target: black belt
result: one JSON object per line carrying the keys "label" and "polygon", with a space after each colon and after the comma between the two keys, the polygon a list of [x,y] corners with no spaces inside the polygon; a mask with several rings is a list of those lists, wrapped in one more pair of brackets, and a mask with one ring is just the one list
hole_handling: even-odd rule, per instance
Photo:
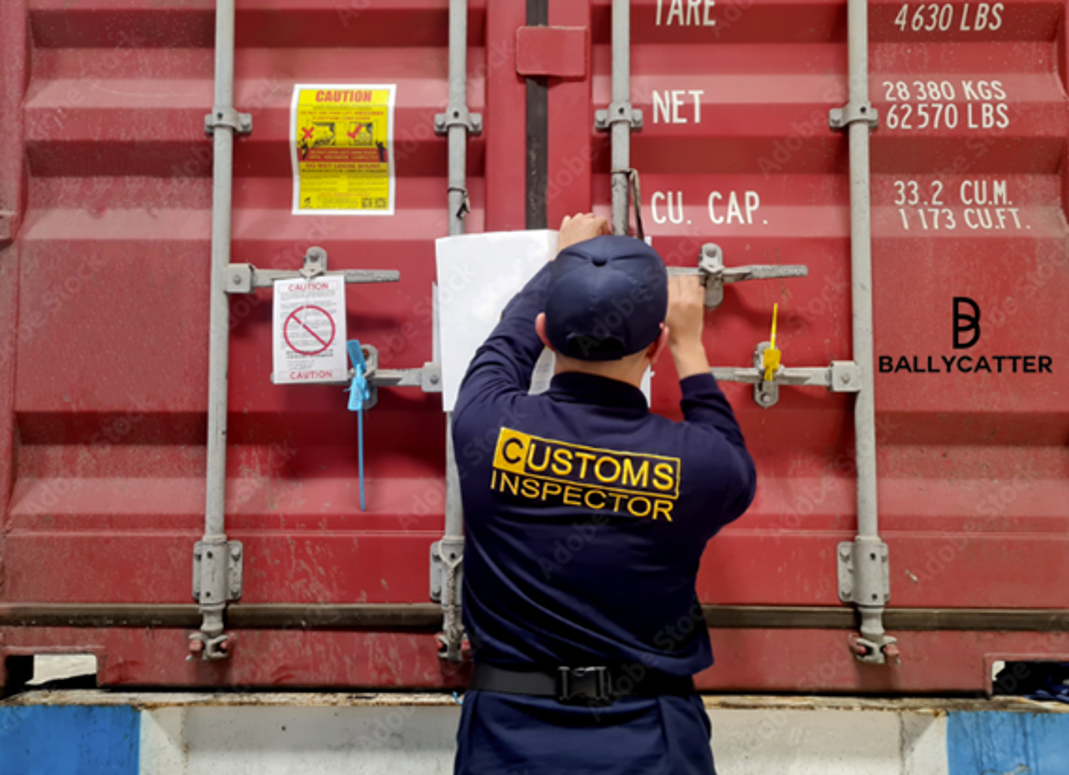
{"label": "black belt", "polygon": [[476,663],[468,689],[554,698],[563,704],[584,705],[609,705],[622,696],[690,695],[695,691],[693,678],[674,676],[637,665],[629,667],[590,666],[584,667],[559,667],[554,670],[535,670],[525,671],[505,669],[484,663]]}

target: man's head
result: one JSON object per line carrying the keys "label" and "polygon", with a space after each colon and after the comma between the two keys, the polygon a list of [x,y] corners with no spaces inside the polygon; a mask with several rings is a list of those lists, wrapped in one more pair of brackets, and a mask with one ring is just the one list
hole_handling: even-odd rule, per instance
{"label": "man's head", "polygon": [[654,361],[663,345],[667,298],[667,275],[663,261],[655,251],[643,242],[626,236],[598,236],[569,246],[559,253],[551,269],[545,312],[538,322],[539,333],[568,369],[611,373],[616,364],[627,366],[629,373]]}

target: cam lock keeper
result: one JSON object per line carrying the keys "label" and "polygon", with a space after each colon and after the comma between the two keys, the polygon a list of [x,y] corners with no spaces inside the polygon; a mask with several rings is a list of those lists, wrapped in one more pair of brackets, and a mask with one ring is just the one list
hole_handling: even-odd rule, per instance
{"label": "cam lock keeper", "polygon": [[857,392],[860,388],[860,368],[852,361],[832,361],[829,367],[786,367],[782,365],[782,352],[776,345],[778,310],[778,304],[774,304],[770,340],[758,343],[753,353],[752,368],[714,367],[710,371],[718,381],[729,381],[753,384],[753,401],[766,410],[777,404],[781,386],[822,386],[833,392]]}
{"label": "cam lock keeper", "polygon": [[714,309],[722,303],[724,295],[724,284],[758,280],[804,277],[808,275],[808,267],[804,265],[763,265],[725,266],[723,252],[719,245],[712,243],[706,243],[702,247],[696,267],[668,267],[669,275],[697,275],[705,289],[705,307]]}

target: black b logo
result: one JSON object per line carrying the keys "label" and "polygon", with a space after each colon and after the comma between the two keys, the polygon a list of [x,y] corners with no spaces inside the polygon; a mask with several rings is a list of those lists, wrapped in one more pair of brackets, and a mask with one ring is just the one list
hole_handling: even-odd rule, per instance
{"label": "black b logo", "polygon": [[[953,349],[968,349],[975,345],[979,339],[981,334],[980,320],[981,314],[978,304],[969,297],[953,297],[954,311],[953,340]],[[972,336],[967,341],[963,341],[963,334],[967,334],[972,331]],[[971,312],[963,311],[963,307],[971,308]]]}

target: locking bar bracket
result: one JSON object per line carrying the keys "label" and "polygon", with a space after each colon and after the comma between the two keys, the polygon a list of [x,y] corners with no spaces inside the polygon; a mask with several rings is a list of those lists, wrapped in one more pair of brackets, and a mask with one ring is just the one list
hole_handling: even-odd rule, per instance
{"label": "locking bar bracket", "polygon": [[643,112],[639,109],[633,108],[630,102],[619,103],[615,102],[609,105],[607,109],[600,109],[595,112],[595,129],[599,131],[609,131],[614,123],[627,122],[632,131],[640,131],[643,127]]}
{"label": "locking bar bracket", "polygon": [[483,127],[483,119],[481,114],[470,112],[466,105],[449,105],[446,113],[439,113],[434,116],[434,130],[437,135],[447,135],[451,126],[463,126],[469,134],[478,135],[482,133]]}
{"label": "locking bar bracket", "polygon": [[[842,602],[858,605],[883,606],[890,601],[890,586],[889,553],[887,545],[883,541],[877,539],[864,539],[838,543],[838,573],[839,597]],[[869,593],[869,599],[861,599],[861,590],[865,588],[863,581],[872,582],[874,591]],[[862,576],[870,577],[863,580]]]}
{"label": "locking bar bracket", "polygon": [[229,127],[237,134],[251,134],[253,126],[252,114],[241,113],[232,107],[215,107],[211,113],[205,115],[205,132],[209,135],[213,135],[216,127]]}
{"label": "locking bar bracket", "polygon": [[699,275],[705,288],[705,307],[716,308],[723,302],[723,284],[753,280],[776,279],[808,276],[808,267],[804,265],[771,265],[725,266],[722,248],[714,243],[707,243],[702,246],[696,267],[669,267],[669,275]]}
{"label": "locking bar bracket", "polygon": [[444,537],[430,546],[430,598],[432,602],[441,603],[443,592],[447,585],[449,569],[450,565],[460,559],[462,562],[464,545],[463,538],[459,539]]}
{"label": "locking bar bracket", "polygon": [[846,129],[851,123],[860,122],[867,123],[871,130],[878,126],[878,111],[872,107],[871,103],[866,101],[858,103],[852,102],[841,108],[834,108],[829,111],[829,126],[833,129]]}
{"label": "locking bar bracket", "polygon": [[439,634],[440,656],[450,662],[461,662],[464,656],[465,643],[463,623],[461,617],[461,594],[463,574],[464,537],[460,536],[453,537],[447,535],[431,545],[430,596],[432,601],[440,603],[443,609],[443,632]]}
{"label": "locking bar bracket", "polygon": [[885,605],[890,601],[890,568],[888,546],[877,536],[859,536],[853,541],[839,543],[837,548],[838,592],[841,602],[856,605],[861,619],[860,635],[851,636],[851,646],[858,661],[873,664],[886,664],[889,659],[899,663],[899,651],[896,638],[888,635],[883,631],[881,614]]}
{"label": "locking bar bracket", "polygon": [[233,638],[223,631],[223,617],[227,603],[241,599],[243,589],[243,548],[240,541],[227,540],[222,536],[216,536],[217,541],[203,540],[195,544],[193,554],[193,575],[192,590],[193,598],[204,611],[209,627],[194,632],[189,635],[189,659],[208,661],[220,660],[228,657]]}
{"label": "locking bar bracket", "polygon": [[194,567],[192,587],[192,597],[200,604],[203,593],[205,603],[214,603],[222,599],[228,602],[240,600],[243,590],[243,544],[239,541],[231,540],[223,544],[213,544],[202,541],[195,544],[193,553]]}

